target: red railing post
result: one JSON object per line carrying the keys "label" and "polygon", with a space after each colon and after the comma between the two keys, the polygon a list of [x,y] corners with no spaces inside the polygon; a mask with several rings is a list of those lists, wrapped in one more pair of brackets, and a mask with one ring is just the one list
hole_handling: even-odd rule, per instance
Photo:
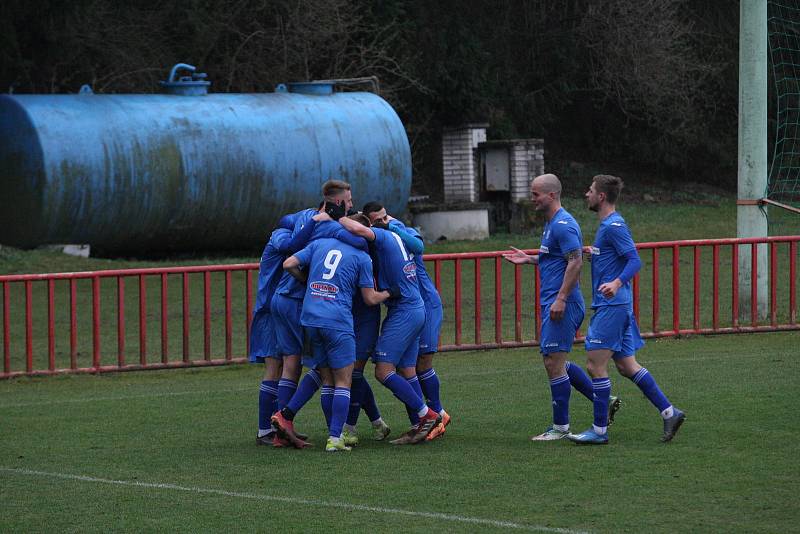
{"label": "red railing post", "polygon": [[660,297],[659,270],[659,248],[653,248],[652,252],[652,329],[653,333],[659,333],[659,315]]}
{"label": "red railing post", "polygon": [[700,262],[701,250],[699,246],[694,246],[694,266],[693,264],[694,271],[693,288],[694,292],[693,299],[693,327],[695,332],[700,332]]}
{"label": "red railing post", "polygon": [[182,361],[188,364],[189,360],[189,297],[189,288],[188,273],[183,273],[182,278]]}
{"label": "red railing post", "polygon": [[499,256],[495,258],[495,297],[494,301],[495,321],[495,342],[499,344],[503,340],[502,331],[502,258]]}
{"label": "red railing post", "polygon": [[797,246],[798,241],[791,241],[789,248],[789,311],[790,324],[795,325],[797,322],[796,288],[796,272]]}
{"label": "red railing post", "polygon": [[521,297],[521,270],[520,265],[514,264],[514,291],[515,313],[515,341],[520,342],[522,341]]}
{"label": "red railing post", "polygon": [[101,325],[100,312],[100,279],[97,275],[92,278],[92,315],[93,319],[92,336],[93,345],[92,360],[94,369],[99,369],[101,363],[100,340],[100,329]]}
{"label": "red railing post", "polygon": [[715,244],[713,247],[713,252],[712,267],[713,271],[712,275],[713,281],[712,324],[713,330],[719,330],[719,284],[720,264],[719,266],[720,258],[720,246]]}
{"label": "red railing post", "polygon": [[10,320],[9,316],[10,312],[10,305],[9,286],[8,282],[3,282],[2,286],[3,290],[3,344],[4,366],[4,373],[8,375],[11,371],[10,350]]}
{"label": "red railing post", "polygon": [[770,320],[772,327],[777,326],[777,276],[778,272],[777,261],[777,244],[773,241],[770,245]]}
{"label": "red railing post", "polygon": [[160,278],[161,320],[161,363],[167,363],[169,358],[168,355],[168,286],[167,275],[162,273]]}
{"label": "red railing post", "polygon": [[[441,260],[433,260],[434,264],[434,283],[437,290],[441,299],[442,292],[441,287]],[[442,347],[443,343],[442,341],[442,337],[440,334],[438,342],[438,347]]]}
{"label": "red railing post", "polygon": [[77,298],[76,279],[69,279],[70,325],[70,369],[77,369]]}
{"label": "red railing post", "polygon": [[32,328],[32,284],[29,280],[24,283],[25,293],[25,321],[26,343],[26,372],[31,373],[33,369]]}
{"label": "red railing post", "polygon": [[225,351],[225,356],[226,360],[232,359],[232,327],[231,304],[231,271],[226,269],[225,274]]}
{"label": "red railing post", "polygon": [[672,283],[673,281],[672,294],[673,320],[673,330],[677,335],[680,330],[680,250],[678,245],[673,245],[673,262]]}
{"label": "red railing post", "polygon": [[534,268],[534,300],[535,302],[534,311],[536,319],[536,340],[541,341],[541,330],[542,326],[541,321],[541,309],[540,286],[541,286],[540,271],[538,264]]}
{"label": "red railing post", "polygon": [[125,364],[125,295],[124,278],[118,275],[117,280],[117,330],[118,346],[117,365],[122,368]]}
{"label": "red railing post", "polygon": [[474,261],[474,273],[475,279],[474,292],[475,302],[474,343],[477,345],[481,344],[481,271],[480,258],[476,258]]}
{"label": "red railing post", "polygon": [[55,285],[55,280],[51,279],[47,281],[48,313],[48,370],[52,372],[56,369],[55,360],[55,305],[54,301]]}
{"label": "red railing post", "polygon": [[739,308],[738,301],[739,300],[738,261],[739,253],[737,244],[732,244],[732,300],[731,304],[732,320],[732,324],[733,328],[739,328],[738,312]]}
{"label": "red railing post", "polygon": [[758,322],[758,245],[752,243],[751,248],[751,326],[757,326]]}
{"label": "red railing post", "polygon": [[207,271],[203,273],[204,279],[204,356],[204,360],[210,360],[211,350],[211,345],[210,328],[211,324],[210,311],[210,272]]}
{"label": "red railing post", "polygon": [[246,354],[249,355],[250,351],[251,320],[252,314],[252,271],[248,269],[245,272],[245,290],[246,294],[245,298],[246,308],[245,314],[246,334],[245,342]]}
{"label": "red railing post", "polygon": [[454,266],[454,303],[455,311],[454,309],[455,321],[455,345],[461,345],[462,329],[461,321],[462,317],[461,312],[461,260],[456,258]]}
{"label": "red railing post", "polygon": [[147,350],[146,344],[147,336],[146,297],[146,280],[145,275],[139,275],[138,283],[139,301],[139,339],[140,365],[144,366],[147,365],[147,358],[146,354]]}

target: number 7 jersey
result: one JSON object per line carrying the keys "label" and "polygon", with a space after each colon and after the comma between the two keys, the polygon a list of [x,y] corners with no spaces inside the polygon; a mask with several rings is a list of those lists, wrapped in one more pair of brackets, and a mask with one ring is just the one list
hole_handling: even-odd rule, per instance
{"label": "number 7 jersey", "polygon": [[340,331],[353,332],[352,302],[354,294],[364,287],[372,288],[374,284],[372,270],[372,262],[368,254],[335,239],[328,238],[310,242],[304,249],[294,255],[302,266],[307,266],[308,274],[307,286],[302,308],[301,321],[302,326],[310,326]]}

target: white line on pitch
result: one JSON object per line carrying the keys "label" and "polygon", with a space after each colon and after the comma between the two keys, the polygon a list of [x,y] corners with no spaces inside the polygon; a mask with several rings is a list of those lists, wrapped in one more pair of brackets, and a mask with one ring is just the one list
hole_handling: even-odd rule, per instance
{"label": "white line on pitch", "polygon": [[0,467],[0,471],[6,473],[55,479],[61,479],[133,487],[169,490],[193,493],[206,494],[273,502],[281,502],[289,504],[342,509],[352,511],[400,515],[426,518],[452,522],[537,532],[546,532],[568,534],[582,534],[586,531],[578,531],[570,529],[521,524],[512,522],[433,512],[425,512],[328,501],[227,491],[223,490],[185,486],[165,483],[152,483],[98,478],[89,476],[47,472],[25,469]]}

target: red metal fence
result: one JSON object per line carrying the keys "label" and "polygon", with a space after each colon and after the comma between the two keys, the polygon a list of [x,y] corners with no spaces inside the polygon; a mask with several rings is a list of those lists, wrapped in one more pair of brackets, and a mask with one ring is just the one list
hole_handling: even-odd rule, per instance
{"label": "red metal fence", "polygon": [[[2,294],[2,327],[3,365],[0,378],[61,373],[85,373],[214,365],[246,361],[257,263],[247,264],[28,275],[0,275]],[[644,266],[634,280],[634,309],[644,337],[800,329],[797,320],[797,264],[799,235],[758,239],[723,239],[664,242],[638,244]],[[505,263],[500,252],[427,255],[428,268],[442,296],[446,314],[440,343],[442,351],[534,346],[539,343],[539,268]],[[751,268],[757,274],[758,254],[768,254],[768,307],[765,319],[760,320],[757,307],[749,307],[749,303],[758,301],[757,275],[749,287],[739,288],[738,257],[743,249],[751,252]],[[740,292],[748,292],[748,320],[740,320]],[[581,278],[588,303],[588,267]],[[131,281],[136,286],[134,291],[125,291]]]}

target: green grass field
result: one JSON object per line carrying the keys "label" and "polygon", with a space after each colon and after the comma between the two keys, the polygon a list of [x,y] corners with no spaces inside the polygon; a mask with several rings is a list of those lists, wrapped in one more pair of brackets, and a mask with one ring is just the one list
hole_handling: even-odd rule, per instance
{"label": "green grass field", "polygon": [[[445,405],[454,418],[444,439],[419,446],[398,447],[366,440],[351,453],[331,455],[320,449],[326,433],[316,397],[298,417],[298,427],[308,431],[318,447],[300,451],[257,447],[254,443],[257,387],[261,370],[254,366],[0,381],[0,532],[210,531],[317,532],[497,532],[511,530],[554,532],[788,532],[797,529],[800,470],[797,461],[796,377],[800,371],[795,333],[665,339],[649,343],[639,355],[674,403],[688,412],[687,422],[672,444],[660,444],[661,419],[631,382],[612,374],[614,390],[625,402],[610,433],[612,443],[605,447],[579,447],[566,442],[532,443],[527,437],[544,429],[550,419],[549,388],[535,350],[452,353],[437,357]],[[398,435],[408,423],[400,403],[371,380],[385,417]],[[580,431],[591,423],[591,404],[574,392],[572,404],[573,428]],[[577,348],[574,359],[583,364],[584,351]],[[360,427],[365,436],[369,426],[362,420]]]}
{"label": "green grass field", "polygon": [[[568,443],[534,444],[527,437],[544,429],[550,420],[549,389],[535,349],[443,354],[436,359],[446,405],[455,419],[444,439],[424,446],[397,448],[367,440],[349,455],[328,456],[320,449],[325,433],[317,399],[300,415],[299,426],[309,431],[318,448],[304,451],[275,450],[254,446],[257,388],[261,370],[253,366],[0,381],[0,531],[186,531],[397,532],[530,530],[543,532],[792,531],[800,517],[795,503],[800,472],[795,457],[798,419],[794,402],[797,333],[783,333],[652,340],[639,355],[673,401],[688,412],[688,422],[672,444],[660,444],[661,418],[629,381],[615,377],[614,389],[625,400],[607,448],[580,448]],[[638,242],[735,236],[733,201],[713,204],[633,204],[622,208]],[[23,251],[0,248],[0,273],[54,272],[257,261],[258,250],[250,257],[148,261],[73,258],[46,251]],[[101,283],[102,365],[117,362],[116,283]],[[506,249],[508,245],[535,247],[539,237],[505,234],[480,242],[448,242],[428,246],[427,253]],[[181,277],[169,276],[167,349],[171,360],[181,359]],[[78,356],[81,367],[91,364],[91,283],[78,282]],[[47,368],[46,295],[43,284],[33,284],[35,368]],[[157,276],[147,283],[148,361],[160,361],[160,290]],[[190,276],[190,351],[192,359],[202,358],[202,276]],[[136,279],[126,280],[126,361],[138,362],[138,300]],[[12,369],[24,370],[23,292],[12,287],[11,342]],[[56,283],[56,367],[68,366],[67,285]],[[221,357],[224,349],[223,277],[212,275],[212,357]],[[244,278],[233,276],[233,355],[244,355]],[[483,340],[493,341],[494,326],[492,262],[482,262]],[[472,261],[463,264],[463,342],[473,342],[474,276]],[[681,253],[681,325],[690,326],[692,318],[691,251]],[[514,339],[513,267],[504,266],[502,336]],[[671,328],[671,253],[661,255],[661,328]],[[398,435],[405,427],[406,416],[399,403],[371,379],[386,419]],[[454,341],[453,271],[446,264],[442,272],[445,305],[444,342]],[[522,269],[524,340],[534,333],[532,269]],[[580,431],[591,423],[591,405],[576,393],[573,397],[573,428]],[[597,220],[575,199],[564,202],[581,222],[587,243],[593,235]],[[641,287],[643,325],[650,327],[649,262],[645,253]],[[701,314],[708,321],[710,267],[703,263]],[[724,292],[729,287],[729,254],[722,252]],[[584,350],[576,347],[575,360],[583,364]]]}

